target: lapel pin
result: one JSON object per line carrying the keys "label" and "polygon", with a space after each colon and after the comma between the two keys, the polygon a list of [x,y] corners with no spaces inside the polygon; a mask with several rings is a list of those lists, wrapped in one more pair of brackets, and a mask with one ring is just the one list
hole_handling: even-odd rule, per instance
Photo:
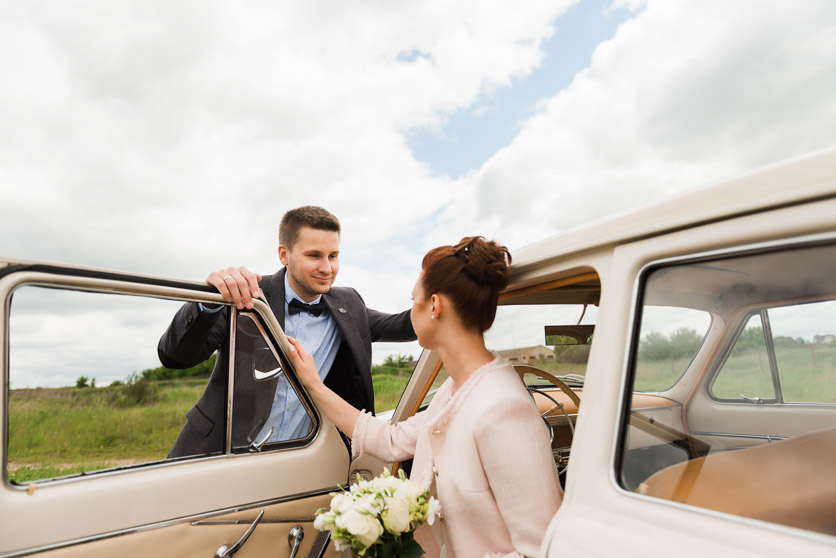
{"label": "lapel pin", "polygon": [[347,310],[343,308],[339,307],[341,308],[338,308],[338,310],[339,312],[345,314],[343,313],[347,313]]}

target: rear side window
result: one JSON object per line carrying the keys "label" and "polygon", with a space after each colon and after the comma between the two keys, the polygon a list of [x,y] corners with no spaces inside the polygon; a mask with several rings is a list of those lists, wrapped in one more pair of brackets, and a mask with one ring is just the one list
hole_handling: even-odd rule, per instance
{"label": "rear side window", "polygon": [[[836,536],[836,375],[836,246],[831,243],[795,245],[651,266],[642,274],[626,401],[626,413],[621,431],[616,472],[622,488],[644,496]],[[667,385],[663,402],[653,396],[636,394],[654,387]],[[685,324],[688,316],[710,316],[699,327]]]}
{"label": "rear side window", "polygon": [[822,301],[760,309],[750,315],[723,364],[711,388],[714,396],[721,400],[754,402],[758,404],[773,403],[836,403],[836,384],[833,374],[836,369],[836,336],[828,331],[836,331],[836,301]]}

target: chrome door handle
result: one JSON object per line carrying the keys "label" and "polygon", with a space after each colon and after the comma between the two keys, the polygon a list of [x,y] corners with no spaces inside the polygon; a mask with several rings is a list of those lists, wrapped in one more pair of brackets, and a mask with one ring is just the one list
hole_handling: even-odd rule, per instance
{"label": "chrome door handle", "polygon": [[263,438],[261,441],[253,441],[249,447],[249,451],[254,453],[256,452],[260,452],[262,447],[272,435],[274,431],[274,427],[271,427],[267,434]]}
{"label": "chrome door handle", "polygon": [[301,543],[304,537],[304,533],[303,529],[301,525],[295,525],[290,531],[288,537],[288,543],[291,547],[291,553],[289,558],[295,558]]}
{"label": "chrome door handle", "polygon": [[240,549],[250,536],[261,520],[264,514],[264,510],[261,510],[257,517],[240,539],[230,547],[223,545],[216,551],[215,558],[229,558]]}

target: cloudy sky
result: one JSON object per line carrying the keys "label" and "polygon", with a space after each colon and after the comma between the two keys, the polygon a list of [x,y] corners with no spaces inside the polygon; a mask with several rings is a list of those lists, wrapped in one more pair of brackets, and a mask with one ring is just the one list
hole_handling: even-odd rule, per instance
{"label": "cloudy sky", "polygon": [[472,233],[495,238],[513,249],[593,220],[767,164],[836,145],[836,4],[830,0],[547,0],[511,3],[503,0],[290,2],[5,0],[0,5],[0,255],[57,261],[194,280],[227,265],[245,265],[264,274],[277,270],[277,224],[284,210],[304,204],[323,205],[339,216],[344,226],[339,284],[356,286],[371,307],[394,312],[405,307],[424,251]]}

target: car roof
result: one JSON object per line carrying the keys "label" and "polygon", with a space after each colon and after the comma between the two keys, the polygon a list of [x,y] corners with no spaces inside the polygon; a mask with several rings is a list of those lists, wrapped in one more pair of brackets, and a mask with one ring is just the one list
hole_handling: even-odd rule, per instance
{"label": "car roof", "polygon": [[724,219],[836,196],[836,147],[759,169],[711,186],[695,189],[634,211],[606,218],[578,228],[542,240],[513,252],[512,278],[549,260],[660,235]]}

